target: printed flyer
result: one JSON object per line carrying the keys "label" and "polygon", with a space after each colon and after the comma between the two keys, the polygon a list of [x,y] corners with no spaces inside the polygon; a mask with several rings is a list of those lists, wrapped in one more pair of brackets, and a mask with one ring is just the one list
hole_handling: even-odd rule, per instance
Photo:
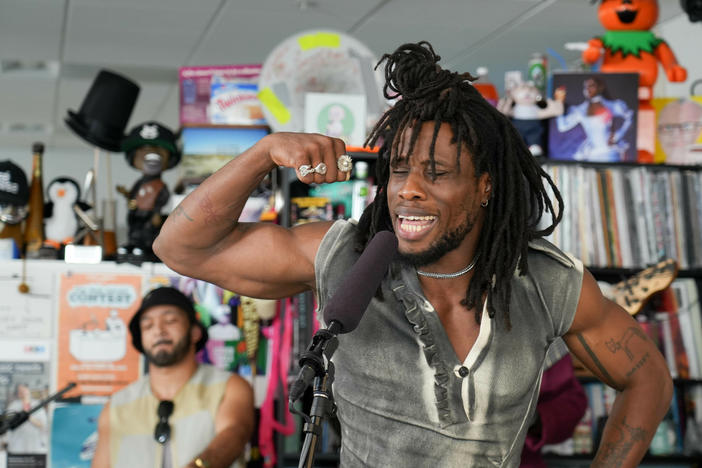
{"label": "printed flyer", "polygon": [[140,355],[131,345],[131,339],[127,326],[140,304],[142,276],[137,275],[86,274],[61,275],[58,325],[57,388],[62,388],[71,382],[76,382],[77,388],[64,396],[91,395],[108,396],[124,387],[138,378],[140,374]]}

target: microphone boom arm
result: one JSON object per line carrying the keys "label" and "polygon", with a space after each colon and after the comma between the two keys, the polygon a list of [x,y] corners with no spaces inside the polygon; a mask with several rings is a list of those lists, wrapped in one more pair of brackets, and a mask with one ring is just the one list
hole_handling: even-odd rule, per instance
{"label": "microphone boom arm", "polygon": [[34,407],[26,411],[21,411],[13,414],[11,413],[0,416],[0,435],[2,435],[9,430],[14,430],[28,420],[31,414],[47,405],[52,401],[58,398],[76,386],[75,382],[71,382],[65,387],[59,391],[36,404]]}

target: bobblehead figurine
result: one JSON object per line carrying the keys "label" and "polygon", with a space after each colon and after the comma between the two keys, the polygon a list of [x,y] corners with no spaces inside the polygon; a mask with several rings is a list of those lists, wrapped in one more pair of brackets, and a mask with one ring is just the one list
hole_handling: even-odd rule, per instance
{"label": "bobblehead figurine", "polygon": [[659,61],[662,66],[670,82],[684,82],[687,77],[687,70],[679,64],[672,50],[664,40],[654,35],[650,30],[656,24],[659,13],[658,0],[601,0],[598,10],[599,21],[606,30],[604,35],[589,40],[587,49],[582,54],[583,61],[588,64],[594,64],[602,58],[601,71],[609,73],[630,73],[634,72],[639,74],[639,103],[637,144],[640,162],[654,162],[653,155],[655,148],[655,112],[651,103],[653,87],[657,80]]}
{"label": "bobblehead figurine", "polygon": [[2,160],[0,164],[0,259],[20,258],[23,247],[23,222],[28,215],[29,187],[26,175],[21,167],[9,160]]}
{"label": "bobblehead figurine", "polygon": [[62,258],[62,250],[65,245],[73,243],[79,227],[78,219],[73,206],[78,205],[82,210],[86,211],[90,209],[89,205],[81,200],[81,192],[77,181],[69,177],[57,177],[48,184],[46,191],[48,200],[44,205],[44,229],[45,233],[44,250],[53,249],[54,254],[50,255],[47,251],[47,257],[53,257]]}
{"label": "bobblehead figurine", "polygon": [[505,91],[505,95],[497,103],[497,109],[509,117],[527,145],[532,155],[537,156],[543,156],[545,152],[546,119],[557,116],[562,115],[564,111],[565,92],[561,89],[556,90],[554,99],[545,98],[540,93],[538,89],[532,81],[523,82],[520,74],[518,79]]}
{"label": "bobblehead figurine", "polygon": [[162,212],[170,197],[169,189],[161,179],[161,172],[176,166],[180,159],[180,154],[177,144],[177,135],[169,129],[157,122],[148,121],[133,128],[124,139],[121,146],[128,163],[133,167],[141,171],[143,175],[128,192],[122,185],[116,189],[127,198],[128,206],[127,222],[128,226],[128,243],[117,250],[117,260],[138,263],[157,260],[152,250],[152,244],[165,219]]}

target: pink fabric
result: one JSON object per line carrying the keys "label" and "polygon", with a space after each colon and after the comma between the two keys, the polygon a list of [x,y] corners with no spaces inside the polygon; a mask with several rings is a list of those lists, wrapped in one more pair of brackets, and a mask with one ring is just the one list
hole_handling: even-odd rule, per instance
{"label": "pink fabric", "polygon": [[[282,324],[280,309],[276,315],[270,328],[272,331],[270,336],[272,353],[269,381],[265,400],[262,405],[259,427],[259,446],[265,467],[270,468],[275,466],[277,460],[274,442],[274,431],[280,432],[285,435],[291,435],[295,429],[295,422],[289,411],[285,410],[285,421],[283,425],[275,419],[275,407],[278,385],[282,386],[282,399],[287,405],[288,397],[287,375],[290,366],[293,314],[292,300],[288,298],[284,303],[285,310]],[[278,306],[282,306],[279,301]]]}
{"label": "pink fabric", "polygon": [[530,432],[527,436],[521,457],[520,468],[547,468],[540,451],[544,444],[560,443],[571,437],[577,424],[582,418],[587,408],[587,397],[581,385],[574,374],[570,355],[566,355],[543,373],[537,409],[541,422],[541,435],[534,435]]}

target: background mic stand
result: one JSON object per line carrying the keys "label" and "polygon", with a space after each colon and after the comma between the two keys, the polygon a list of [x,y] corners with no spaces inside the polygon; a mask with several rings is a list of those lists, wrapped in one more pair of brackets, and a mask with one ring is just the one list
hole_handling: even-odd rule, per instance
{"label": "background mic stand", "polygon": [[76,386],[76,383],[69,383],[68,385],[56,393],[48,397],[40,402],[28,411],[12,412],[0,415],[0,435],[2,435],[9,430],[14,430],[28,420],[30,415],[36,411],[44,407],[52,401],[58,398]]}
{"label": "background mic stand", "polygon": [[322,376],[315,376],[313,390],[313,398],[309,417],[296,410],[294,412],[303,416],[305,420],[302,431],[305,433],[305,437],[300,456],[298,468],[313,468],[314,458],[317,449],[317,443],[322,431],[322,423],[325,417],[335,414],[336,409],[331,392],[331,387],[334,377],[334,366],[332,362],[328,362],[328,368]]}

